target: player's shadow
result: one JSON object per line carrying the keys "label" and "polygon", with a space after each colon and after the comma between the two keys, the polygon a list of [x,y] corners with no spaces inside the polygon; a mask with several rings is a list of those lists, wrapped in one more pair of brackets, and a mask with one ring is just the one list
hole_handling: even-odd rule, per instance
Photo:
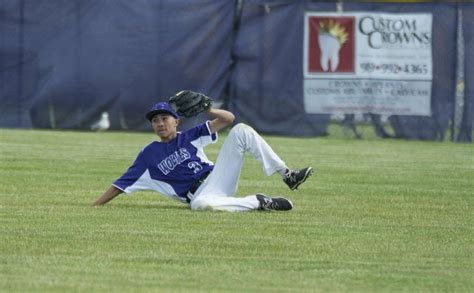
{"label": "player's shadow", "polygon": [[150,209],[171,210],[184,210],[189,209],[186,205],[178,206],[180,205],[164,204],[148,204],[142,203],[144,204],[136,203],[121,203],[114,205],[121,208],[146,209]]}

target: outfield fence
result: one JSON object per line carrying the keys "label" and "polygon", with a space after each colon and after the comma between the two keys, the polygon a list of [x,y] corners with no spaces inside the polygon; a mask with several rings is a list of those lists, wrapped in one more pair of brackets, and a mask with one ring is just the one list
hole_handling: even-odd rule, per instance
{"label": "outfield fence", "polygon": [[[60,1],[13,0],[0,2],[0,127],[70,129],[88,129],[106,113],[112,130],[148,130],[149,126],[143,115],[155,102],[162,101],[181,89],[191,89],[205,93],[216,100],[216,105],[234,111],[239,122],[247,122],[262,133],[306,137],[327,135],[334,131],[334,123],[347,135],[362,138],[367,130],[360,130],[359,124],[368,124],[378,137],[472,142],[474,102],[474,4],[467,2],[423,3],[397,3],[291,0],[238,0],[232,1],[210,0],[142,0],[132,1],[82,0]],[[209,117],[199,117],[182,122],[183,128]]]}

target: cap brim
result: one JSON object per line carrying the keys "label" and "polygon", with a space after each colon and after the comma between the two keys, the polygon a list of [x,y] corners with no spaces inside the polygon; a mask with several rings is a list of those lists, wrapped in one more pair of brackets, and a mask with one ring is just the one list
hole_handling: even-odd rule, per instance
{"label": "cap brim", "polygon": [[146,119],[150,121],[151,123],[152,118],[157,114],[167,114],[172,116],[178,119],[178,117],[173,113],[169,111],[163,110],[159,109],[161,110],[154,110],[149,112],[145,115]]}

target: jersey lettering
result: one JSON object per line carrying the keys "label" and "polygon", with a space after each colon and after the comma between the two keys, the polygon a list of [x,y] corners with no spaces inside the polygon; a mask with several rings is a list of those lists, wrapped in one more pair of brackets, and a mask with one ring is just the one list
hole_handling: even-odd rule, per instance
{"label": "jersey lettering", "polygon": [[157,166],[161,172],[165,175],[169,174],[177,166],[186,160],[192,157],[191,156],[191,155],[186,148],[181,148],[176,151],[161,161],[161,162],[157,164]]}

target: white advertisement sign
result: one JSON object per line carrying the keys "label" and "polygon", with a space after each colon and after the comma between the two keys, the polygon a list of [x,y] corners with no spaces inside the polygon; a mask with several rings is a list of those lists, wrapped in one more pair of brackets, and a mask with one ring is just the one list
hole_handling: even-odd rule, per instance
{"label": "white advertisement sign", "polygon": [[304,100],[306,113],[373,113],[389,115],[422,115],[429,116],[431,111],[432,55],[432,15],[425,13],[398,14],[392,13],[358,13],[307,13],[305,17],[304,58]]}

